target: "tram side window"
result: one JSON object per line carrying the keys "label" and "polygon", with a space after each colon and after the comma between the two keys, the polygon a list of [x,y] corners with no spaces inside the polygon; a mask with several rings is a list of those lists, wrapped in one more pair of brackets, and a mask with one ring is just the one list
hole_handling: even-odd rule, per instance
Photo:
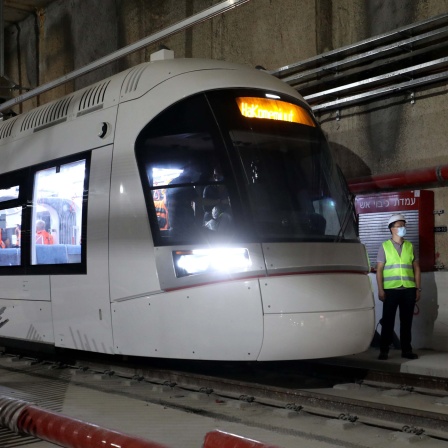
{"label": "tram side window", "polygon": [[74,162],[58,165],[37,171],[34,175],[33,204],[31,222],[31,265],[81,263],[81,235],[83,206],[83,197],[86,166],[86,160],[79,160]]}
{"label": "tram side window", "polygon": [[21,241],[22,209],[20,206],[15,206],[19,197],[20,186],[16,185],[15,186],[0,189],[0,266],[17,266],[21,264],[21,251],[20,253]]}

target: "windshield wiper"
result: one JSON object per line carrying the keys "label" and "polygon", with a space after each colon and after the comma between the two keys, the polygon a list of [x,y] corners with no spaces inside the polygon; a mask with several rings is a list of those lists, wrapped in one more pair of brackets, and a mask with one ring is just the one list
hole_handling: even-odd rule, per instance
{"label": "windshield wiper", "polygon": [[347,208],[345,215],[338,233],[334,241],[335,242],[340,242],[342,239],[344,235],[352,214],[354,210],[355,200],[355,195],[349,192],[348,197],[349,201],[349,205]]}

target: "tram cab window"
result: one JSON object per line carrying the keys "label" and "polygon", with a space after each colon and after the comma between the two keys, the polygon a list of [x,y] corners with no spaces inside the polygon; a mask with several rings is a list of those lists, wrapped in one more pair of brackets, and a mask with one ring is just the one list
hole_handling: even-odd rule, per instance
{"label": "tram cab window", "polygon": [[209,92],[207,97],[216,115],[222,131],[231,141],[234,160],[240,163],[241,173],[237,179],[239,190],[245,192],[250,212],[251,227],[261,241],[333,241],[338,238],[348,240],[356,238],[354,223],[350,215],[350,202],[344,190],[327,143],[321,130],[309,111],[297,100],[286,95],[252,89],[237,89]]}
{"label": "tram cab window", "polygon": [[[320,196],[323,189],[328,189],[322,169],[321,158],[317,149],[305,139],[300,140],[287,137],[274,126],[265,126],[266,130],[262,133],[249,132],[241,130],[233,130],[231,134],[243,165],[245,183],[254,223],[254,228],[263,239],[291,238],[314,239],[325,236],[329,230],[326,216],[314,204],[316,196]],[[296,147],[301,142],[301,149]]]}
{"label": "tram cab window", "polygon": [[138,161],[155,243],[159,245],[178,243],[188,244],[208,241],[228,236],[232,221],[232,209],[229,190],[230,177],[225,174],[229,169],[223,156],[224,146],[209,106],[203,95],[197,95],[176,104],[159,115],[146,127],[137,140],[136,145],[136,156]]}
{"label": "tram cab window", "polygon": [[52,166],[48,168],[36,171],[34,175],[33,204],[31,222],[31,264],[35,265],[48,264],[65,264],[81,262],[81,231],[83,215],[83,197],[86,167],[86,160],[79,160],[74,162]]}
{"label": "tram cab window", "polygon": [[263,91],[252,89],[221,89],[200,94],[181,100],[161,113],[146,126],[136,140],[135,151],[144,190],[155,245],[206,243],[217,241],[252,241],[256,242],[285,241],[331,241],[356,239],[355,224],[350,213],[350,202],[341,182],[323,133],[309,111],[297,99],[282,95],[274,95],[275,101]]}

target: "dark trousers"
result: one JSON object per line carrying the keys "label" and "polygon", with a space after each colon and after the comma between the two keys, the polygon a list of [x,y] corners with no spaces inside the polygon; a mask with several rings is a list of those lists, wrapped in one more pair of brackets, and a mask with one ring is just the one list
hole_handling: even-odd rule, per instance
{"label": "dark trousers", "polygon": [[386,353],[389,351],[389,347],[393,340],[395,317],[397,309],[399,307],[400,327],[400,337],[401,349],[403,353],[412,353],[411,338],[412,338],[411,331],[414,309],[416,301],[416,288],[407,288],[405,289],[385,289],[385,299],[383,303],[383,311],[381,323],[382,327],[380,343],[380,351]]}

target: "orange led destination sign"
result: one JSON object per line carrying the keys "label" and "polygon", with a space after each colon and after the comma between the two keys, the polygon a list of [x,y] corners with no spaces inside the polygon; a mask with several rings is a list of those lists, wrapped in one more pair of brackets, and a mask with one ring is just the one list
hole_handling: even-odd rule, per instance
{"label": "orange led destination sign", "polygon": [[311,117],[307,111],[299,106],[283,101],[273,99],[250,97],[238,97],[236,100],[239,108],[242,115],[249,118],[255,118],[275,120],[291,122],[302,124],[309,126],[316,127]]}

